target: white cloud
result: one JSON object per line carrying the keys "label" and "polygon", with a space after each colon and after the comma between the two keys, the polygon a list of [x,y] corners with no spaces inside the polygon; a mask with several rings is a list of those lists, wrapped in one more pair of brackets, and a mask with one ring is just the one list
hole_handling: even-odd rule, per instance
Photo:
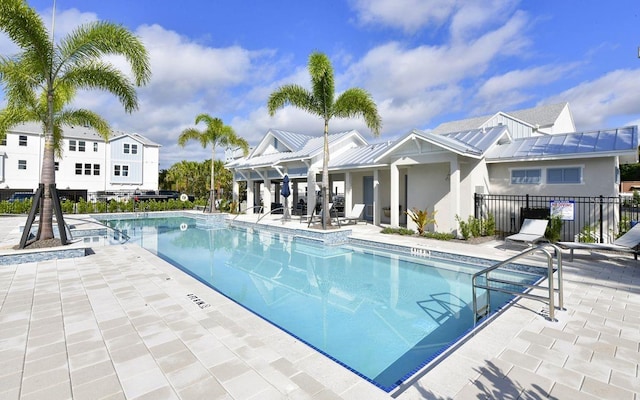
{"label": "white cloud", "polygon": [[607,128],[615,120],[632,120],[637,118],[640,101],[640,80],[638,80],[640,69],[625,69],[612,71],[601,77],[594,80],[584,82],[574,87],[545,100],[545,103],[563,102],[568,101],[573,114],[576,126],[580,130]]}
{"label": "white cloud", "polygon": [[531,99],[534,95],[533,91],[549,84],[559,81],[569,72],[576,68],[578,64],[569,64],[565,65],[547,65],[525,69],[513,70],[501,75],[493,76],[488,79],[478,88],[474,97],[474,102],[478,104],[473,113],[475,114],[495,112],[497,108],[501,110],[509,110],[518,105]]}
{"label": "white cloud", "polygon": [[352,4],[358,13],[358,17],[360,22],[367,25],[374,25],[381,24],[404,30],[406,32],[414,32],[425,26],[430,25],[441,26],[451,15],[457,7],[457,1],[447,0],[432,0],[428,1],[422,0],[353,0]]}

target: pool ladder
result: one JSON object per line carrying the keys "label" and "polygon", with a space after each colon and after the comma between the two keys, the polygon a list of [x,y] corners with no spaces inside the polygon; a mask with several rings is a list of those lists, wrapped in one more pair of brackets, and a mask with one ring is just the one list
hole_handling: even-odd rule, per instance
{"label": "pool ladder", "polygon": [[[491,291],[496,291],[513,295],[542,301],[547,303],[549,307],[549,320],[556,321],[554,312],[555,310],[555,296],[557,293],[558,299],[558,309],[563,310],[562,256],[562,252],[556,245],[550,244],[543,244],[526,250],[508,259],[498,263],[474,274],[472,277],[472,289],[474,320],[474,325],[482,318],[490,314],[491,310],[490,305],[490,295]],[[532,255],[537,252],[541,252],[546,256],[547,262],[547,278],[548,286],[533,285],[504,279],[491,278],[489,274],[497,269],[526,256]],[[553,277],[554,273],[554,256],[545,248],[551,246],[557,258],[557,288],[554,288],[554,281]],[[486,289],[486,304],[478,307],[477,289]],[[547,289],[547,295],[540,295],[531,293],[531,289]],[[522,288],[526,288],[524,292],[491,284],[516,286]],[[478,282],[479,277],[484,277],[483,282]]]}

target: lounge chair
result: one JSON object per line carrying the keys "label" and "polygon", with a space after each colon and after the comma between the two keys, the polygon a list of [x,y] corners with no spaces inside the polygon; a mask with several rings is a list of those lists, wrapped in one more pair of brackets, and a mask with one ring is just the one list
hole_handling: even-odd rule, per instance
{"label": "lounge chair", "polygon": [[339,224],[350,224],[352,223],[357,224],[357,222],[363,220],[362,218],[365,208],[365,204],[359,204],[354,204],[353,208],[349,214],[343,217],[339,217],[337,220]]}
{"label": "lounge chair", "polygon": [[[324,214],[323,210],[319,207],[317,206],[313,211],[311,215],[308,218],[308,227],[310,227],[312,223],[317,222],[322,222],[322,219]],[[328,207],[330,215],[331,214],[336,212],[334,208],[333,207],[333,203],[328,203]]]}
{"label": "lounge chair", "polygon": [[505,242],[517,242],[524,243],[530,246],[540,241],[546,240],[544,235],[549,221],[545,219],[525,219],[522,224],[520,230],[517,234],[511,235],[505,238]]}
{"label": "lounge chair", "polygon": [[593,251],[603,250],[630,253],[634,255],[636,261],[638,258],[638,247],[640,244],[640,224],[637,224],[613,242],[609,244],[603,243],[566,242],[560,242],[556,243],[561,249],[570,250],[570,257],[569,261],[573,260],[574,249],[579,249]]}

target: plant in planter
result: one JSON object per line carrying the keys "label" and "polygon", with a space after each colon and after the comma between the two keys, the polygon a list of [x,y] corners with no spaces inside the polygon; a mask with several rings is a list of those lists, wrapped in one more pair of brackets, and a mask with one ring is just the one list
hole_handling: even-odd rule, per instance
{"label": "plant in planter", "polygon": [[420,210],[414,207],[410,210],[408,210],[404,213],[416,224],[417,228],[418,234],[422,235],[427,225],[432,223],[437,226],[435,215],[438,212],[435,210],[429,215],[427,209],[423,210]]}

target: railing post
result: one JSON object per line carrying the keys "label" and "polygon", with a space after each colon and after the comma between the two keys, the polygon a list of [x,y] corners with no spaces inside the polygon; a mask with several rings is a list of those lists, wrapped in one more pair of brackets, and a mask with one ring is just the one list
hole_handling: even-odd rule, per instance
{"label": "railing post", "polygon": [[599,229],[600,243],[604,243],[604,239],[603,232],[604,234],[603,225],[603,195],[600,195],[599,198]]}

